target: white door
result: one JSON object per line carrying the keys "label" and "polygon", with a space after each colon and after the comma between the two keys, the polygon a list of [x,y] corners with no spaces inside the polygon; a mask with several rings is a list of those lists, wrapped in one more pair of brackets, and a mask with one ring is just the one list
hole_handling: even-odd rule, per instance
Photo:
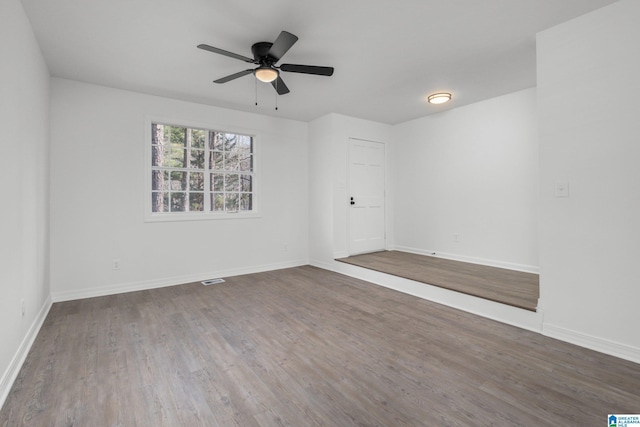
{"label": "white door", "polygon": [[349,139],[349,197],[348,204],[349,214],[349,251],[351,255],[362,253],[380,251],[385,249],[385,147],[382,143],[353,139]]}

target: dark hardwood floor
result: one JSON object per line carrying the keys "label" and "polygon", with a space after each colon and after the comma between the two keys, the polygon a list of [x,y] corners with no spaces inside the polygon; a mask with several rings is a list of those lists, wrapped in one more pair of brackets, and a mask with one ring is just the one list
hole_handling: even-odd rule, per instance
{"label": "dark hardwood floor", "polygon": [[225,283],[205,287],[199,283],[54,304],[0,413],[0,426],[366,426],[596,426],[605,425],[608,413],[640,413],[640,365],[601,354],[365,282],[312,267],[303,267],[228,278]]}
{"label": "dark hardwood floor", "polygon": [[398,251],[382,251],[336,259],[338,261],[381,272],[440,287],[531,311],[536,311],[539,297],[539,275],[530,273],[446,259],[433,256],[428,256]]}

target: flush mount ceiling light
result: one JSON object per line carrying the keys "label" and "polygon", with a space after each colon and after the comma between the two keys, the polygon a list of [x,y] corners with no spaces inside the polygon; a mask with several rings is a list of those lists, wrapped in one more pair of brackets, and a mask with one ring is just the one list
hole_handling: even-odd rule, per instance
{"label": "flush mount ceiling light", "polygon": [[441,104],[447,102],[451,99],[451,94],[449,93],[436,93],[429,95],[427,99],[429,103],[434,104]]}
{"label": "flush mount ceiling light", "polygon": [[260,67],[255,69],[254,73],[256,78],[262,82],[269,83],[277,79],[279,75],[278,71],[276,69],[269,67]]}

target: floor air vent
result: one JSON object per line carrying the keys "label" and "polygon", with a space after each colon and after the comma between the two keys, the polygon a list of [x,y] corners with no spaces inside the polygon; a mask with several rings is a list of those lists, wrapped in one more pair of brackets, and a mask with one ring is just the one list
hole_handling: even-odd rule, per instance
{"label": "floor air vent", "polygon": [[225,280],[221,278],[214,278],[216,279],[211,279],[200,282],[204,285],[208,285],[217,284],[225,282]]}

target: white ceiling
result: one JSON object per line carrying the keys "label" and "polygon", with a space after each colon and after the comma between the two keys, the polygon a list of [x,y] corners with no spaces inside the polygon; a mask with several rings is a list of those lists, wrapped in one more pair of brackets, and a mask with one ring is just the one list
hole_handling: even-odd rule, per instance
{"label": "white ceiling", "polygon": [[[107,86],[258,113],[307,121],[332,112],[393,124],[530,87],[536,84],[535,33],[614,2],[607,0],[282,0],[22,0],[52,75]],[[270,84],[258,83],[256,108],[256,82],[251,74],[223,85],[211,83],[216,79],[250,67],[244,62],[198,49],[196,45],[203,43],[251,57],[250,45],[259,41],[274,41],[282,29],[299,36],[299,40],[280,62],[336,67],[333,77],[281,73],[291,93],[278,97],[278,112],[275,108],[276,94]],[[450,91],[454,101],[440,106],[426,105],[425,96],[435,91]]]}

